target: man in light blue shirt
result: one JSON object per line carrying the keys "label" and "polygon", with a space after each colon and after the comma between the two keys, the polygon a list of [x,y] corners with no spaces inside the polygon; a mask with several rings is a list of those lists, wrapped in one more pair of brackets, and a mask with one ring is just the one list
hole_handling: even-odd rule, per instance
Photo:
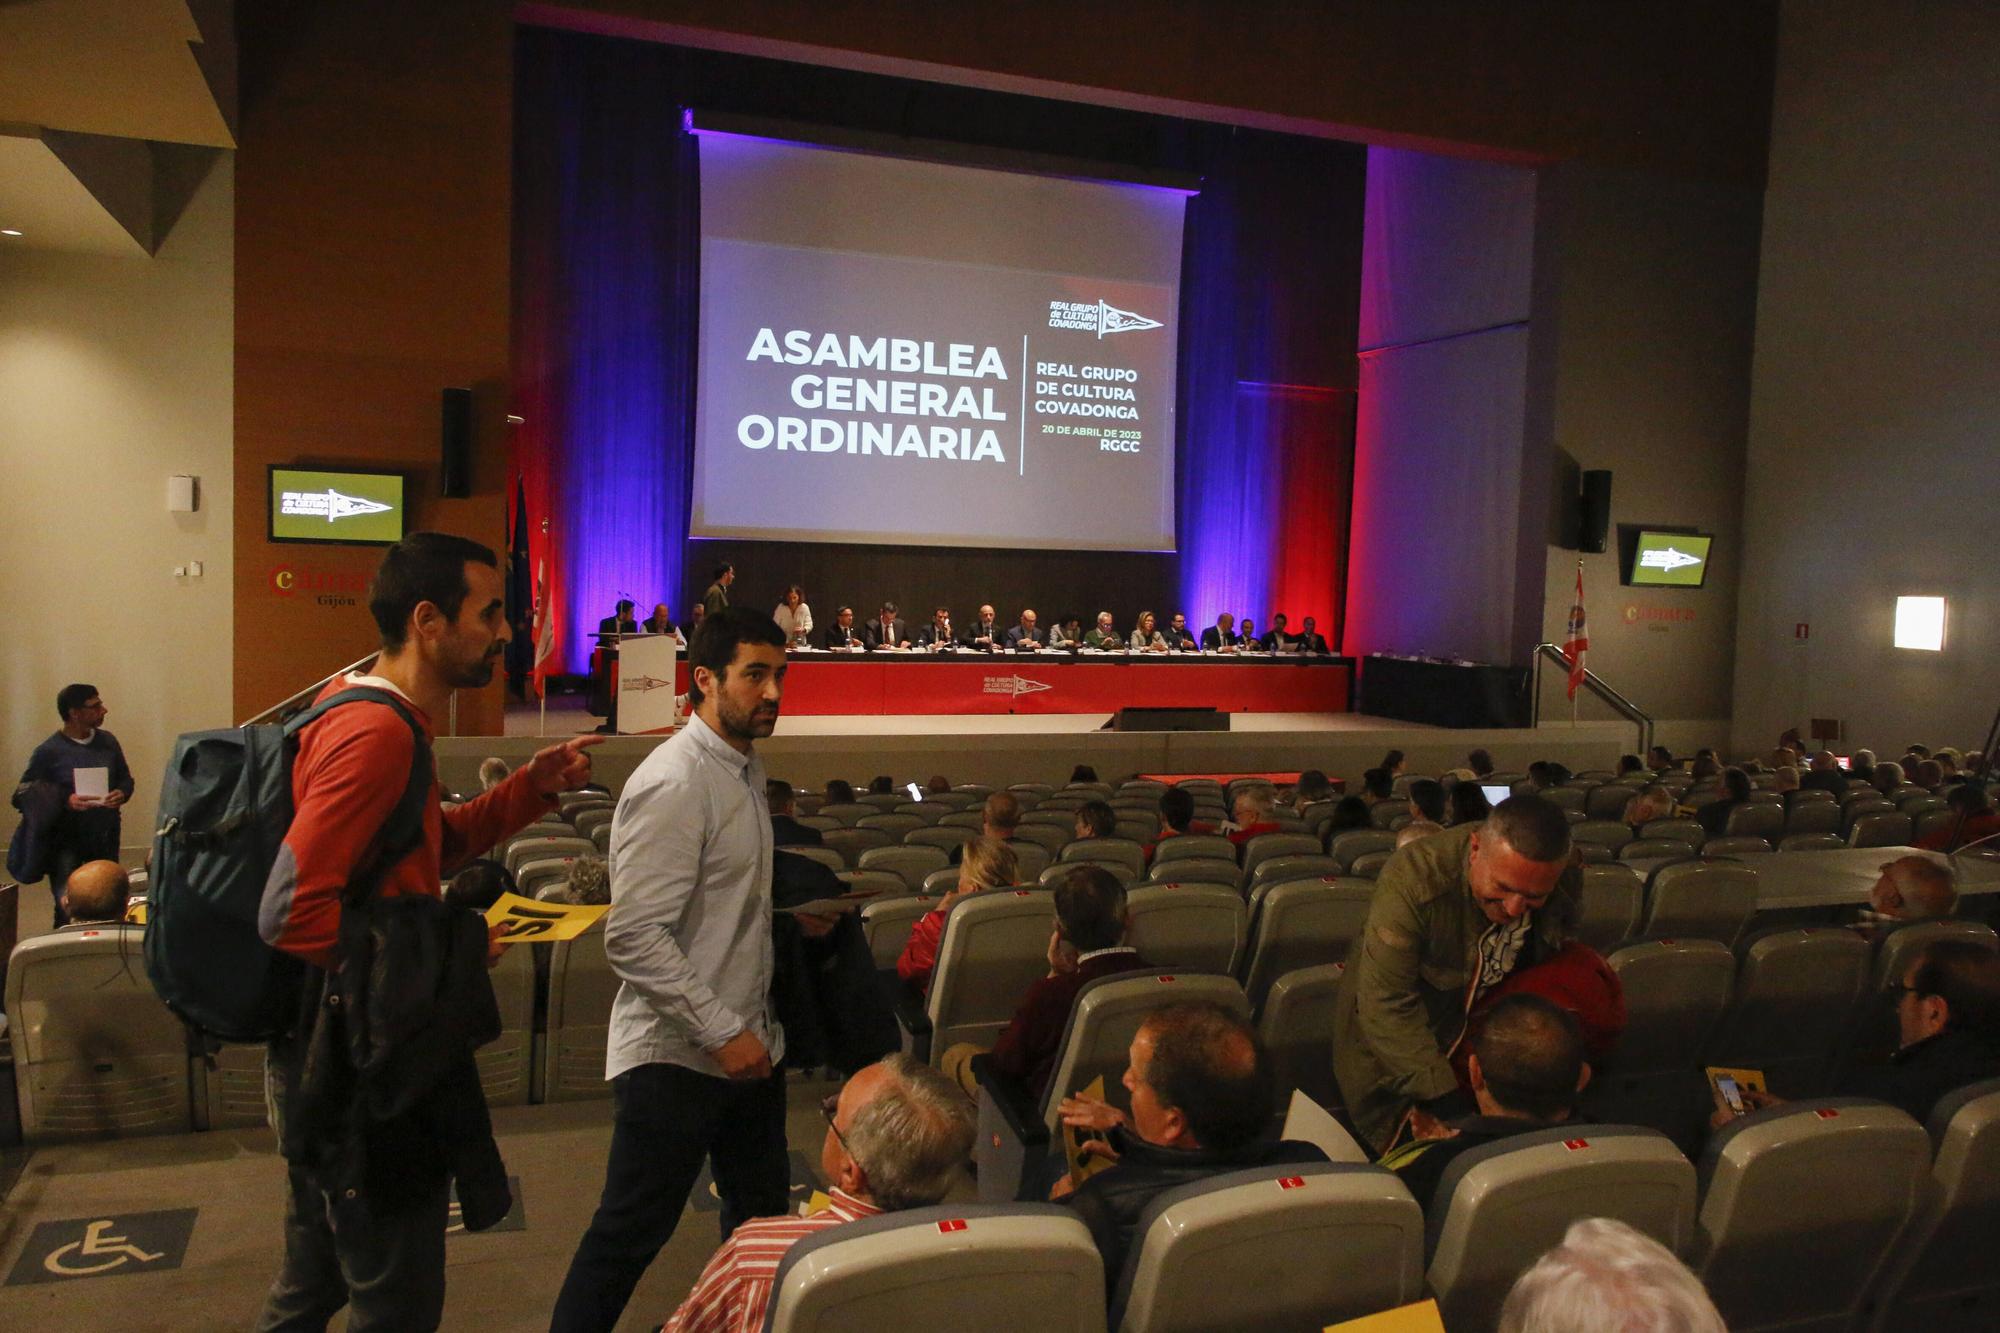
{"label": "man in light blue shirt", "polygon": [[751,747],[776,726],[785,668],[784,633],[767,614],[732,607],[704,617],[688,651],[693,719],[638,767],[619,800],[609,842],[612,906],[603,927],[607,959],[622,982],[612,1010],[606,1073],[615,1093],[614,1129],[601,1202],[571,1264],[551,1322],[554,1331],[613,1329],[639,1279],[673,1232],[704,1160],[710,1161],[721,1202],[722,1238],[750,1217],[782,1214],[789,1209],[782,1029],[770,1012],[772,840],[764,769]]}

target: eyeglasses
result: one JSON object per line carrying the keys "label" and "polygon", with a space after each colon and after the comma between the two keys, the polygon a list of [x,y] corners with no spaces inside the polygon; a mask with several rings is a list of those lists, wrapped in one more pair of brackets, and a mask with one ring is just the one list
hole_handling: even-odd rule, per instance
{"label": "eyeglasses", "polygon": [[820,1109],[826,1120],[829,1128],[843,1149],[852,1158],[852,1151],[844,1135],[835,1123],[838,1109],[838,1093],[822,1098]]}

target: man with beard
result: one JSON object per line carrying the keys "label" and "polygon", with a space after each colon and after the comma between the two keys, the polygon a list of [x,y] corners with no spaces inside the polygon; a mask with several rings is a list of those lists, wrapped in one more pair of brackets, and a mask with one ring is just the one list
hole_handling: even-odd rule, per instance
{"label": "man with beard", "polygon": [[[474,1102],[449,1101],[444,1111],[434,1090],[403,1114],[363,1125],[329,1120],[327,1086],[356,1076],[336,1069],[346,1044],[337,1037],[338,992],[328,980],[343,967],[340,927],[344,895],[353,883],[387,899],[440,895],[440,882],[483,851],[553,808],[555,793],[580,788],[591,778],[588,748],[604,738],[583,737],[545,748],[488,792],[444,811],[430,754],[432,727],[454,689],[485,687],[511,635],[503,610],[503,583],[494,551],[462,537],[416,531],[386,552],[369,594],[382,646],[370,673],[329,682],[320,699],[356,690],[373,694],[338,704],[301,730],[292,771],[293,818],[265,887],[258,926],[266,942],[306,963],[304,995],[326,997],[303,1005],[298,1030],[270,1042],[266,1068],[267,1101],[288,1167],[283,1263],[257,1325],[260,1330],[320,1328],[346,1304],[350,1329],[437,1329],[443,1306],[448,1183],[457,1171],[468,1224],[476,1228],[474,1202],[506,1187],[468,1047],[459,1052]],[[418,789],[412,843],[384,847],[418,773],[428,774],[428,789]],[[472,1179],[460,1168],[476,1159],[458,1151],[484,1136],[488,1147]]]}
{"label": "man with beard", "polygon": [[786,668],[783,632],[767,614],[732,607],[705,617],[689,648],[691,722],[644,760],[626,786],[612,823],[609,850],[613,902],[604,927],[605,955],[622,982],[612,1010],[606,1075],[613,1085],[614,1127],[600,1203],[572,1261],[552,1318],[551,1330],[612,1330],[643,1273],[674,1231],[704,1160],[710,1161],[721,1202],[721,1239],[749,1218],[785,1213],[789,1203],[782,1029],[771,1012],[773,839],[763,766],[751,747],[775,728]]}

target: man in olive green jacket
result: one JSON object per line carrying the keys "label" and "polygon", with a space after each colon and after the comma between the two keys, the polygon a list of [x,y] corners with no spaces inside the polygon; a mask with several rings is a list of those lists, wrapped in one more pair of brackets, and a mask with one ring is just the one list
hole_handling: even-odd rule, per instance
{"label": "man in olive green jacket", "polygon": [[1380,1152],[1395,1142],[1407,1118],[1422,1132],[1471,1109],[1446,1056],[1462,1033],[1466,1014],[1478,997],[1516,970],[1551,957],[1571,935],[1581,889],[1567,820],[1560,808],[1538,797],[1520,796],[1500,803],[1485,822],[1426,837],[1404,847],[1382,868],[1362,936],[1351,950],[1335,1004],[1333,1066],[1348,1112],[1365,1140]]}

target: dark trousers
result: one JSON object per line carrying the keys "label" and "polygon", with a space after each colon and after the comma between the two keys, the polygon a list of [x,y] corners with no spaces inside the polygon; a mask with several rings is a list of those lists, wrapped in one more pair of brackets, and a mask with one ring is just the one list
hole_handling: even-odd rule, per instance
{"label": "dark trousers", "polygon": [[[426,1333],[440,1325],[445,1291],[445,1233],[448,1203],[448,1177],[439,1169],[434,1185],[413,1189],[409,1200],[386,1212],[333,1198],[306,1168],[288,1164],[288,1189],[283,1229],[285,1248],[282,1267],[272,1285],[256,1327],[259,1333],[288,1333],[323,1330],[342,1306],[351,1306],[346,1327],[352,1333]],[[266,1088],[272,1125],[281,1142],[291,1081],[297,1067],[275,1042],[266,1069]]]}
{"label": "dark trousers", "polygon": [[668,1064],[648,1064],[625,1072],[614,1079],[614,1127],[601,1202],[572,1260],[552,1317],[551,1333],[607,1333],[614,1328],[642,1274],[674,1232],[705,1158],[710,1162],[721,1203],[721,1234],[724,1239],[745,1219],[788,1212],[789,1194],[783,1071],[756,1082],[735,1082]]}

